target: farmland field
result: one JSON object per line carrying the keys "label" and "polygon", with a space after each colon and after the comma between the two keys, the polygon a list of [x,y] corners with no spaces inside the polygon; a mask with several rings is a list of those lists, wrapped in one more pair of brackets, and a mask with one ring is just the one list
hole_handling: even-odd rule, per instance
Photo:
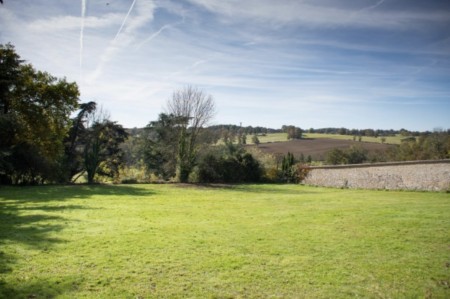
{"label": "farmland field", "polygon": [[[330,134],[314,133],[307,133],[303,134],[304,139],[305,138],[312,139],[324,139],[322,138],[329,139],[349,140],[353,140],[353,136],[349,135]],[[386,136],[385,138],[385,142],[383,143],[390,144],[400,144],[402,139],[406,137],[403,136],[398,135],[394,136]],[[361,139],[362,142],[378,143],[382,143],[381,137],[362,136]]]}
{"label": "farmland field", "polygon": [[[342,140],[353,141],[353,136],[349,135],[330,134],[316,133],[304,133],[302,138],[309,139],[333,139]],[[283,142],[287,141],[287,133],[270,133],[263,136],[258,136],[260,143]],[[402,139],[404,136],[397,135],[395,136],[389,136],[385,137],[385,142],[383,143],[390,144],[400,144]],[[374,137],[362,136],[361,139],[362,142],[378,143],[382,143],[381,137],[378,138]],[[247,139],[248,144],[252,144],[251,138]]]}
{"label": "farmland field", "polygon": [[194,186],[190,185],[98,185],[82,186],[0,187],[0,298],[306,298],[450,298],[450,195],[446,193],[400,192],[328,189],[293,185]]}
{"label": "farmland field", "polygon": [[[304,139],[281,142],[262,143],[257,146],[263,152],[274,154],[278,153],[281,154],[286,154],[289,152],[293,154],[297,157],[303,154],[305,157],[311,155],[312,159],[316,161],[325,159],[327,152],[328,152],[335,148],[346,149],[352,146],[360,146],[370,152],[380,151],[384,151],[393,146],[394,145],[368,142],[359,142],[351,140],[324,138],[319,138],[315,139]],[[257,147],[254,145],[249,145],[249,147]]]}

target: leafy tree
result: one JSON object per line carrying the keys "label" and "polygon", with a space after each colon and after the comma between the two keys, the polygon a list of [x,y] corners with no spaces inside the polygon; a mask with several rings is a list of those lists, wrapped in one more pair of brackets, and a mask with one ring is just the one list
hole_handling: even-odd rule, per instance
{"label": "leafy tree", "polygon": [[286,132],[287,134],[287,138],[288,140],[293,139],[301,139],[302,137],[302,133],[303,133],[302,129],[294,126],[283,126],[282,128],[283,132]]}
{"label": "leafy tree", "polygon": [[347,162],[347,159],[344,151],[340,149],[336,148],[328,152],[326,156],[326,160],[327,164],[335,165],[348,163]]}
{"label": "leafy tree", "polygon": [[178,140],[178,150],[176,160],[177,169],[176,174],[177,179],[181,182],[187,182],[190,174],[194,167],[200,146],[200,135],[204,132],[203,127],[211,120],[215,113],[215,105],[212,96],[206,94],[202,91],[191,86],[186,87],[174,92],[167,104],[168,113],[174,116],[177,121],[177,125],[179,133]]}
{"label": "leafy tree", "polygon": [[404,138],[399,146],[395,147],[389,149],[388,154],[390,160],[398,161],[419,160],[442,159],[450,158],[450,136],[448,132],[435,132],[431,133],[429,132],[422,134],[419,138],[412,137]]}
{"label": "leafy tree", "polygon": [[228,143],[228,144],[212,148],[205,154],[201,158],[196,168],[197,178],[198,182],[208,183],[219,182],[226,183],[249,182],[259,182],[262,177],[262,167],[256,159],[241,146]]}
{"label": "leafy tree", "polygon": [[164,179],[168,179],[175,176],[176,172],[176,160],[178,149],[178,141],[180,133],[179,131],[178,120],[175,116],[162,113],[159,116],[158,120],[150,122],[143,133],[142,137],[143,149],[143,157],[147,170],[154,173]]}
{"label": "leafy tree", "polygon": [[296,161],[295,160],[294,156],[292,153],[288,152],[288,154],[283,157],[281,171],[282,169],[282,177],[283,181],[290,183],[295,181],[296,174],[296,170],[294,166]]}
{"label": "leafy tree", "polygon": [[260,141],[257,135],[255,133],[252,137],[252,142],[258,146],[259,146],[260,142]]}
{"label": "leafy tree", "polygon": [[63,165],[65,175],[61,178],[66,182],[70,182],[75,175],[81,173],[84,169],[84,159],[82,150],[79,149],[84,147],[87,141],[88,134],[87,127],[89,116],[95,113],[97,104],[94,102],[80,104],[78,115],[71,120],[72,125],[65,139],[65,157]]}
{"label": "leafy tree", "polygon": [[367,150],[366,150],[361,147],[357,146],[351,146],[345,153],[346,161],[347,163],[352,164],[358,164],[363,163],[367,161]]}
{"label": "leafy tree", "polygon": [[114,178],[118,176],[120,166],[123,162],[123,155],[119,145],[127,139],[128,135],[121,125],[118,124],[109,120],[105,120],[101,122],[95,122],[89,130],[89,137],[87,140],[84,151],[84,165],[87,173],[88,183],[95,183],[95,175],[97,174]]}
{"label": "leafy tree", "polygon": [[[0,45],[0,129],[6,136],[0,142],[0,162],[1,168],[0,175],[2,181],[12,183],[34,183],[57,180],[60,175],[59,169],[64,155],[64,146],[63,141],[70,127],[70,114],[77,108],[79,94],[77,85],[52,76],[48,73],[35,70],[30,64],[25,64],[16,53],[12,45],[9,44],[5,46]],[[22,159],[26,155],[31,159]]]}
{"label": "leafy tree", "polygon": [[4,45],[0,44],[0,111],[3,113],[0,115],[7,115],[9,112],[13,95],[12,94],[16,88],[19,80],[21,71],[20,69],[24,61],[20,59],[20,57],[15,51],[14,47],[10,44]]}
{"label": "leafy tree", "polygon": [[304,163],[305,162],[305,158],[303,153],[300,154],[299,162]]}
{"label": "leafy tree", "polygon": [[340,164],[358,164],[366,162],[368,160],[367,151],[361,147],[357,146],[352,146],[346,150],[342,150],[338,148],[333,149],[327,153],[326,160],[327,164],[337,165]]}

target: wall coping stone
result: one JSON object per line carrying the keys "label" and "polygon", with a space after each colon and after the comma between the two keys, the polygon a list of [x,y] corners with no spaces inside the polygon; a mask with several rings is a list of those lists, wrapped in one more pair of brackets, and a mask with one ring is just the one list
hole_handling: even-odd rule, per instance
{"label": "wall coping stone", "polygon": [[409,161],[387,162],[368,163],[356,164],[347,164],[335,165],[313,166],[308,166],[308,169],[334,169],[357,168],[374,167],[393,166],[411,165],[428,164],[435,164],[450,163],[450,159],[442,159],[438,160],[421,160]]}

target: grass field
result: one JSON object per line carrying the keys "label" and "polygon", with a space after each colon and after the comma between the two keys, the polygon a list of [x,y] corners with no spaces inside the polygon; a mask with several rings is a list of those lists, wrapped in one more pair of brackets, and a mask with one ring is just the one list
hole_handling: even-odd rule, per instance
{"label": "grass field", "polygon": [[[288,141],[287,137],[287,133],[270,133],[263,136],[258,136],[260,143],[277,142],[281,142]],[[249,142],[248,143],[248,144],[252,144],[251,138],[247,138]]]}
{"label": "grass field", "polygon": [[292,185],[252,185],[213,187],[197,187],[184,185],[139,185],[99,186],[57,186],[14,188],[0,187],[0,298],[303,298],[450,298],[450,195],[445,193],[368,191],[327,189]]}

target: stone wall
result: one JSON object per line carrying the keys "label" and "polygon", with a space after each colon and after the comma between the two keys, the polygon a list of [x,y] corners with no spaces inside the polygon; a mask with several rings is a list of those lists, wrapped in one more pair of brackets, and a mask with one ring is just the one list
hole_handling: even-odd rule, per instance
{"label": "stone wall", "polygon": [[316,167],[312,167],[309,172],[303,183],[309,185],[344,188],[378,189],[401,190],[416,190],[433,191],[450,190],[450,160],[440,160],[438,161],[420,161],[396,163],[384,163],[336,166]]}

